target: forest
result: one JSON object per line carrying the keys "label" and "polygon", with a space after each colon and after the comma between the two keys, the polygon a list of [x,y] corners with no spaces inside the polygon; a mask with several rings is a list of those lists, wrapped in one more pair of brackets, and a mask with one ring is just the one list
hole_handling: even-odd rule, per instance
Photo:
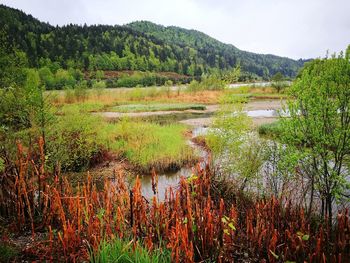
{"label": "forest", "polygon": [[[268,79],[279,71],[287,77],[294,77],[305,61],[301,60],[297,61],[272,55],[263,55],[242,51],[231,45],[224,44],[200,32],[174,27],[165,27],[144,21],[131,23],[124,26],[90,25],[68,25],[61,27],[54,27],[20,11],[1,5],[0,10],[0,24],[2,28],[2,41],[8,45],[15,46],[27,55],[29,66],[34,67],[57,67],[58,65],[64,69],[72,68],[84,71],[109,70],[133,70],[158,72],[162,71],[173,72],[190,76],[197,76],[217,70],[228,70],[240,64],[243,70],[253,76]],[[52,62],[56,66],[51,66]]]}
{"label": "forest", "polygon": [[[53,27],[19,11],[2,5],[1,11],[0,47],[0,262],[139,262],[195,262],[348,263],[350,256],[350,44],[343,52],[307,61],[296,61],[269,55],[252,54],[222,43],[198,31],[162,26],[143,21],[120,26],[73,26]],[[260,82],[242,82],[255,79]]]}

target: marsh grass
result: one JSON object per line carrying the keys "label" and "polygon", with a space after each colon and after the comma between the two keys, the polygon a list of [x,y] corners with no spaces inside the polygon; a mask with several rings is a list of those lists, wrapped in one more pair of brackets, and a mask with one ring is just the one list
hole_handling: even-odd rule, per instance
{"label": "marsh grass", "polygon": [[[94,89],[87,89],[83,101],[86,103],[100,103],[106,106],[134,103],[154,102],[161,103],[188,103],[211,104],[215,104],[219,102],[219,98],[225,93],[234,94],[244,94],[248,97],[253,99],[260,98],[279,99],[287,96],[284,94],[277,94],[274,89],[270,87],[241,87],[233,89],[215,90],[202,90],[194,92],[186,92],[186,86],[179,86],[171,88],[164,86],[162,87],[151,87],[145,88],[141,87],[133,88],[106,88],[102,94],[96,94]],[[81,103],[82,99],[75,96],[71,96],[64,91],[57,91],[46,91],[46,94],[52,98],[52,102],[56,105]]]}
{"label": "marsh grass", "polygon": [[115,151],[118,152],[120,156],[127,158],[140,172],[150,172],[153,167],[158,171],[178,170],[181,166],[194,160],[192,149],[186,142],[185,134],[188,130],[184,125],[176,124],[162,125],[154,123],[137,121],[131,121],[127,119],[122,119],[117,125],[111,124],[108,125],[105,130],[105,136],[109,136],[110,148]]}

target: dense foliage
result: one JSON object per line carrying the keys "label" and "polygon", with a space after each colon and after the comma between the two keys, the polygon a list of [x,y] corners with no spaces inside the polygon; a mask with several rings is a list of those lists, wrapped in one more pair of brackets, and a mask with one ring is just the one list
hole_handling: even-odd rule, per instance
{"label": "dense foliage", "polygon": [[333,214],[333,202],[344,199],[349,201],[349,171],[347,167],[350,156],[350,74],[350,45],[346,53],[324,59],[318,59],[308,63],[303,69],[301,73],[289,90],[290,98],[287,104],[290,118],[282,121],[284,133],[282,138],[287,145],[295,147],[299,157],[299,173],[304,175],[311,183],[310,204],[311,208],[314,196],[318,195],[321,200],[321,213],[328,216],[330,225]]}
{"label": "dense foliage", "polygon": [[49,67],[54,74],[59,67],[93,71],[98,70],[129,70],[152,71],[169,71],[187,75],[198,76],[204,73],[219,69],[229,69],[239,64],[242,66],[242,70],[252,75],[267,78],[279,71],[286,76],[293,77],[303,64],[302,60],[297,61],[272,55],[263,55],[242,51],[231,45],[224,44],[198,31],[181,29],[176,27],[164,27],[148,22],[137,22],[122,26],[95,25],[87,26],[74,25],[70,24],[62,27],[54,27],[20,11],[0,5],[0,25],[8,38],[4,39],[8,44],[16,46],[27,55],[30,66],[39,67]]}
{"label": "dense foliage", "polygon": [[[115,171],[113,182],[106,179],[102,190],[98,190],[90,177],[80,186],[75,188],[59,174],[52,180],[52,174],[45,172],[43,161],[36,162],[30,158],[34,153],[24,151],[22,146],[18,145],[18,160],[15,169],[9,170],[4,178],[3,197],[0,201],[0,215],[11,221],[11,228],[21,232],[31,228],[32,237],[20,254],[1,255],[0,259],[6,258],[16,262],[28,258],[39,261],[65,262],[85,262],[89,259],[93,262],[169,262],[171,256],[171,262],[309,262],[346,262],[349,257],[349,237],[350,224],[348,211],[340,211],[336,219],[336,224],[331,234],[323,224],[306,217],[302,205],[295,207],[287,200],[274,198],[250,199],[241,194],[233,192],[234,198],[222,193],[214,175],[210,171],[209,166],[204,170],[198,168],[194,176],[187,179],[182,178],[177,189],[169,189],[163,203],[156,198],[158,177],[154,172],[152,179],[154,198],[149,202],[142,196],[141,181],[137,178],[133,187],[127,185],[123,172]],[[48,231],[40,240],[40,231]],[[42,144],[38,143],[42,153]]]}

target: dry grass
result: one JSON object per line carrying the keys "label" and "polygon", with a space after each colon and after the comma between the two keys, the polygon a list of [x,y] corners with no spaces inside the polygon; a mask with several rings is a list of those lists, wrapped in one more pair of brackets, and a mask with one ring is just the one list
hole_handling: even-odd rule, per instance
{"label": "dry grass", "polygon": [[[160,92],[153,94],[145,89],[140,89],[140,94],[135,96],[135,89],[131,88],[129,89],[109,89],[99,96],[92,91],[90,91],[87,99],[83,102],[98,102],[108,106],[109,105],[122,104],[129,101],[134,102],[140,101],[155,102],[162,102],[167,103],[171,102],[176,103],[176,102],[183,103],[195,103],[212,104],[216,104],[219,102],[219,98],[223,93],[223,91],[203,91],[194,93],[184,92],[171,91],[170,93]],[[59,105],[66,103],[65,96],[63,91],[50,92],[55,95],[53,100],[54,104]],[[77,99],[74,103],[78,102]]]}

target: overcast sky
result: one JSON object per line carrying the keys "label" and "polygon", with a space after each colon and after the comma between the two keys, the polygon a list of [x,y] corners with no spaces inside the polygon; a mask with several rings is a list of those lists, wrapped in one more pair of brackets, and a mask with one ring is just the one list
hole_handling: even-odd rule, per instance
{"label": "overcast sky", "polygon": [[139,20],[147,20],[164,25],[174,25],[186,28],[199,30],[225,43],[230,43],[243,50],[261,53],[267,53],[290,57],[295,59],[302,58],[321,57],[325,56],[327,49],[331,53],[345,49],[350,42],[350,0],[199,0],[123,0],[0,0],[0,3],[22,10],[45,22],[55,25],[63,25],[69,23],[86,24],[124,24]]}

